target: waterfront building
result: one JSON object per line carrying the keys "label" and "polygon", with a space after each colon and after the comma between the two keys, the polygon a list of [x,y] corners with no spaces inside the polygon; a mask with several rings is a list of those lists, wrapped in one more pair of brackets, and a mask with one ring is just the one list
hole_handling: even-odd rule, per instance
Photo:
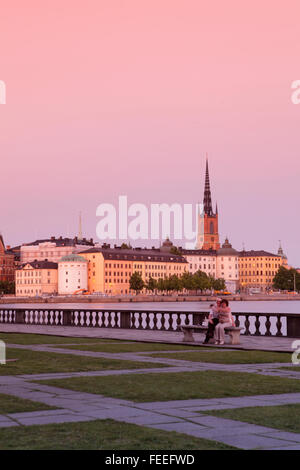
{"label": "waterfront building", "polygon": [[259,251],[253,251],[255,250],[247,251],[244,250],[239,253],[239,267],[240,287],[242,291],[247,292],[247,291],[260,292],[270,291],[272,288],[273,279],[283,262],[282,257],[278,255],[267,252],[263,250]]}
{"label": "waterfront building", "polygon": [[202,250],[194,249],[196,250],[181,249],[180,251],[182,255],[188,263],[188,271],[193,274],[199,270],[205,273],[209,276],[216,277],[217,255],[216,250]]}
{"label": "waterfront building", "polygon": [[0,281],[6,281],[13,282],[15,277],[15,257],[13,253],[7,248],[5,246],[3,237],[0,233]]}
{"label": "waterfront building", "polygon": [[80,252],[80,256],[84,257],[88,262],[88,292],[99,292],[114,295],[122,295],[131,294],[130,285],[130,277],[134,272],[138,272],[141,276],[145,283],[151,278],[157,280],[160,278],[166,278],[175,274],[179,277],[187,270],[187,262],[182,256],[171,253],[163,248],[154,248],[150,249],[144,248],[131,248],[111,247],[107,244],[103,244],[102,247],[96,247]]}
{"label": "waterfront building", "polygon": [[88,267],[87,269],[88,262],[85,258],[76,254],[70,254],[61,258],[58,263],[58,294],[61,295],[67,294],[68,295],[83,292],[88,290]]}
{"label": "waterfront building", "polygon": [[206,164],[205,185],[203,203],[203,210],[199,212],[198,219],[198,229],[197,236],[196,249],[209,250],[209,249],[216,250],[220,249],[218,226],[218,212],[217,203],[216,206],[215,211],[213,211],[210,184],[208,164],[208,160],[206,160]]}
{"label": "waterfront building", "polygon": [[35,242],[24,244],[20,247],[20,262],[22,264],[36,260],[41,261],[46,260],[57,263],[62,257],[73,253],[77,253],[85,248],[94,246],[93,239],[88,240],[85,238],[73,237],[75,238],[64,238],[61,236],[56,239],[53,235],[50,239],[36,240]]}
{"label": "waterfront building", "polygon": [[35,261],[18,266],[15,272],[16,296],[27,297],[40,296],[46,294],[57,294],[58,288],[58,267],[57,263],[46,261]]}
{"label": "waterfront building", "polygon": [[226,237],[225,241],[221,248],[217,249],[216,266],[216,277],[221,278],[225,280],[226,287],[229,292],[234,293],[238,290],[239,286],[239,252],[233,248],[229,241],[227,237]]}

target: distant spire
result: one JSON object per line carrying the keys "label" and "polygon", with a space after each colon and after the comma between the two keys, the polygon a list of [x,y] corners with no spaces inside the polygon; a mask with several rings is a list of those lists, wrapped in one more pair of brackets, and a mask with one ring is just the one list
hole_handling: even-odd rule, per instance
{"label": "distant spire", "polygon": [[204,207],[204,213],[208,215],[212,215],[213,214],[212,205],[211,195],[210,186],[209,174],[208,163],[208,159],[206,156],[206,165],[205,182],[205,186],[203,203]]}
{"label": "distant spire", "polygon": [[78,236],[78,240],[82,240],[83,236],[82,235],[82,226],[81,211],[79,214],[79,227]]}

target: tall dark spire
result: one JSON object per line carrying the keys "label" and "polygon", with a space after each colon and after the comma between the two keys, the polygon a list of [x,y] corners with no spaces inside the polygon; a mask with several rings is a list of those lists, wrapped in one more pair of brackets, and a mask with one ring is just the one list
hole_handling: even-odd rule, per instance
{"label": "tall dark spire", "polygon": [[206,157],[206,168],[205,181],[204,200],[203,198],[204,213],[208,215],[213,215],[212,202],[211,197],[210,184],[209,175],[208,164],[208,160]]}

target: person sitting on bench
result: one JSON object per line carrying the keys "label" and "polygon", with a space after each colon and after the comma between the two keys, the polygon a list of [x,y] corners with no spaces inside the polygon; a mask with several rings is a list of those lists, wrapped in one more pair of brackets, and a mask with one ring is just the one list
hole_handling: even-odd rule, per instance
{"label": "person sitting on bench", "polygon": [[220,309],[220,307],[222,299],[218,298],[215,304],[211,304],[210,307],[210,313],[208,319],[208,328],[204,342],[204,345],[208,343],[210,339],[214,337],[214,333],[215,327],[218,323],[219,322],[218,317]]}
{"label": "person sitting on bench", "polygon": [[218,317],[218,323],[215,328],[214,333],[215,344],[218,344],[223,345],[225,340],[225,328],[228,327],[235,326],[233,316],[232,316],[230,307],[227,299],[222,299],[220,307]]}

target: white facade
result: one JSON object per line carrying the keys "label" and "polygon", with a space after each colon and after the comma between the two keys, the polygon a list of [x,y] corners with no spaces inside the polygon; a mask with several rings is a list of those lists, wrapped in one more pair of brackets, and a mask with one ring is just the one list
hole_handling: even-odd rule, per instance
{"label": "white facade", "polygon": [[77,291],[87,291],[88,287],[88,261],[84,258],[78,255],[74,254],[65,256],[58,262],[58,294],[64,295],[65,294],[69,294],[80,293]]}
{"label": "white facade", "polygon": [[233,249],[231,245],[227,238],[222,246],[217,252],[217,261],[216,278],[224,278],[227,290],[232,293],[236,293],[239,283],[239,266],[238,257],[239,255],[237,251]]}
{"label": "white facade", "polygon": [[199,250],[190,250],[181,254],[187,260],[188,264],[188,271],[193,274],[199,270],[206,273],[206,274],[211,276],[216,277],[216,256],[215,252],[213,253],[202,252]]}

